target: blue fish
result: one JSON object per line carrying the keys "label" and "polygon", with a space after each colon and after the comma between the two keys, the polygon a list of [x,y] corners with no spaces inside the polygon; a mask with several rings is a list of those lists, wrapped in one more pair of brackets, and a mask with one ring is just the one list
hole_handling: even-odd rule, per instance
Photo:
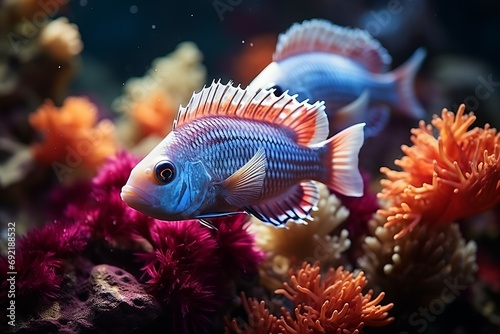
{"label": "blue fish", "polygon": [[254,91],[214,82],[211,86],[195,93],[186,107],[181,107],[172,131],[133,169],[128,180],[121,193],[122,198],[130,207],[162,220],[203,219],[245,211],[269,224],[282,228],[290,218],[298,222],[312,219],[310,213],[318,204],[319,192],[313,180],[324,183],[331,189],[348,196],[362,196],[363,184],[358,168],[358,153],[364,141],[363,124],[356,124],[328,139],[328,122],[322,101],[312,104],[300,102],[286,93],[276,96],[273,90],[262,90]]}
{"label": "blue fish", "polygon": [[297,100],[324,101],[330,125],[330,136],[354,124],[366,122],[365,137],[374,136],[384,128],[389,118],[389,108],[404,115],[418,119],[423,118],[425,113],[416,98],[412,87],[415,75],[426,55],[425,49],[420,48],[401,66],[393,71],[387,72],[392,59],[387,51],[365,30],[341,27],[324,20],[314,19],[300,24],[296,23],[287,31],[280,35],[272,61],[249,85],[250,89],[273,88],[278,95],[285,91],[297,95]]}

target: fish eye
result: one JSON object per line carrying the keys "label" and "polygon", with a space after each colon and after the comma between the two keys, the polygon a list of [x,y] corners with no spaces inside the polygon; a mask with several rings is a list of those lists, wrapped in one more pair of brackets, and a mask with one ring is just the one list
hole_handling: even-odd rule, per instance
{"label": "fish eye", "polygon": [[282,95],[283,94],[283,90],[281,86],[277,85],[275,85],[270,88],[270,89],[274,89],[274,95],[278,97]]}
{"label": "fish eye", "polygon": [[162,184],[167,184],[171,182],[175,176],[175,168],[173,164],[169,161],[161,161],[156,164],[154,168],[155,174],[155,176],[158,182]]}

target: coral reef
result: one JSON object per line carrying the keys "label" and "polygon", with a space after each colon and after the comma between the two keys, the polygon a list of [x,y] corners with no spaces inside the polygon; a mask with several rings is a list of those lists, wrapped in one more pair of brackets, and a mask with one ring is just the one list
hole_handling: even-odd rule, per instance
{"label": "coral reef", "polygon": [[46,100],[34,113],[30,114],[28,119],[32,128],[41,135],[40,141],[33,142],[30,146],[18,144],[7,139],[1,141],[0,146],[11,146],[12,157],[0,167],[3,173],[0,184],[5,187],[16,183],[20,181],[38,167],[45,171],[51,168],[55,174],[59,182],[70,183],[80,179],[87,179],[95,175],[97,171],[107,158],[115,154],[119,146],[115,134],[115,125],[111,120],[105,119],[98,121],[98,111],[96,106],[85,97],[67,97],[60,108],[56,107],[51,100]]}
{"label": "coral reef", "polygon": [[348,230],[352,240],[365,236],[368,232],[368,223],[371,219],[373,215],[379,208],[379,204],[376,193],[371,190],[371,177],[368,172],[360,170],[363,180],[363,195],[360,197],[350,197],[339,194],[335,194],[339,199],[343,206],[349,211],[349,215],[343,225]]}
{"label": "coral reef", "polygon": [[402,171],[394,171],[384,167],[380,169],[388,178],[381,181],[383,188],[378,197],[392,202],[390,208],[379,210],[380,214],[387,218],[387,227],[402,223],[402,230],[394,236],[400,237],[409,232],[419,223],[446,224],[461,218],[491,209],[500,202],[500,134],[488,125],[481,128],[468,129],[474,122],[476,118],[472,113],[464,114],[465,105],[460,105],[456,115],[443,108],[441,117],[435,116],[431,123],[439,133],[438,138],[434,137],[432,127],[421,121],[418,129],[412,129],[411,139],[414,145],[410,147],[403,145],[402,149],[405,155],[402,159],[395,161],[396,165],[402,168]]}
{"label": "coral reef", "polygon": [[[450,224],[435,226],[419,224],[411,231],[399,238],[393,238],[401,230],[396,226],[386,226],[384,217],[377,214],[370,223],[371,236],[366,237],[363,247],[365,254],[358,259],[359,267],[363,269],[371,285],[379,291],[385,291],[389,300],[395,303],[397,308],[415,309],[422,305],[427,305],[432,300],[441,296],[443,290],[450,285],[459,286],[463,290],[474,280],[477,269],[476,258],[476,244],[473,240],[466,243],[461,234],[457,224]],[[453,295],[453,300],[458,296]]]}
{"label": "coral reef", "polygon": [[[18,241],[16,263],[15,269],[18,274],[16,280],[16,302],[19,310],[31,310],[40,305],[46,304],[56,299],[63,278],[64,262],[80,253],[86,245],[88,237],[85,231],[75,225],[68,223],[55,221],[43,228],[32,230]],[[7,277],[8,267],[7,256],[0,256],[0,263],[2,279],[0,294],[0,300],[3,307],[7,295]]]}
{"label": "coral reef", "polygon": [[179,106],[186,104],[194,91],[199,90],[205,81],[206,71],[201,63],[202,55],[194,43],[185,42],[178,45],[175,51],[164,57],[155,59],[152,63],[149,71],[141,78],[132,78],[127,81],[124,88],[124,95],[116,99],[113,107],[125,115],[125,120],[120,123],[119,130],[121,140],[128,146],[133,146],[141,139],[150,135],[157,136],[158,140],[170,131]]}
{"label": "coral reef", "polygon": [[71,275],[66,275],[60,289],[58,300],[48,304],[32,317],[23,320],[18,324],[19,332],[41,333],[52,332],[79,333],[83,332],[132,333],[136,328],[150,324],[162,314],[159,304],[153,297],[145,292],[143,287],[134,276],[122,269],[108,265],[99,265],[93,266],[81,261],[76,264],[75,269],[71,271]]}
{"label": "coral reef", "polygon": [[65,211],[65,215],[74,219],[78,219],[83,228],[94,238],[102,239],[108,244],[114,247],[127,248],[150,249],[150,246],[141,235],[146,235],[149,227],[155,220],[129,207],[120,199],[120,190],[126,182],[131,169],[136,165],[139,159],[128,153],[123,151],[108,160],[102,167],[99,172],[91,181],[91,196],[83,203],[78,201],[75,205],[69,204]]}
{"label": "coral reef", "polygon": [[181,333],[193,333],[210,325],[210,319],[224,302],[220,285],[221,281],[217,279],[218,273],[214,268],[214,256],[218,245],[208,229],[201,226],[195,221],[185,221],[166,224],[161,222],[156,223],[152,228],[152,236],[153,252],[138,255],[139,260],[145,264],[142,268],[150,293],[156,295],[165,309],[174,332]]}
{"label": "coral reef", "polygon": [[236,277],[244,273],[248,275],[257,273],[257,265],[261,258],[261,254],[254,249],[253,240],[246,232],[246,220],[242,218],[224,218],[214,223],[218,230],[211,230],[201,225],[196,221],[188,221],[164,223],[158,221],[151,228],[151,242],[153,251],[136,255],[143,264],[143,279],[148,283],[148,290],[157,297],[168,315],[168,321],[176,333],[188,333],[203,332],[209,328],[212,320],[216,313],[224,304],[229,302],[231,298],[227,290],[230,277]]}
{"label": "coral reef", "polygon": [[[224,7],[218,2],[206,21],[189,5],[188,21],[177,6],[174,14],[193,27],[203,27],[200,33],[180,26],[170,35],[172,20],[158,21],[144,14],[151,8],[164,8],[159,4],[117,4],[44,0],[0,0],[0,267],[0,315],[9,321],[0,323],[0,332],[11,333],[265,333],[394,333],[412,332],[497,333],[500,325],[500,245],[500,145],[497,80],[493,68],[480,58],[496,55],[478,47],[466,50],[481,56],[473,60],[457,54],[444,54],[452,45],[426,46],[429,57],[414,81],[417,99],[430,110],[464,100],[465,105],[454,107],[420,123],[394,114],[381,135],[366,139],[358,160],[364,181],[364,195],[356,199],[331,192],[319,183],[320,201],[308,225],[289,222],[284,230],[271,227],[244,213],[211,218],[204,226],[197,220],[166,222],[144,215],[125,204],[119,195],[137,162],[169,132],[180,105],[186,105],[194,91],[199,91],[208,77],[246,85],[272,60],[277,34],[271,31],[292,24],[288,15],[274,15],[273,9],[293,13],[304,9],[291,2],[286,11],[272,2]],[[440,5],[415,5],[383,27],[374,19],[398,7],[379,7],[367,3],[331,2],[326,6],[317,2],[308,7],[311,15],[324,7],[343,21],[353,14],[352,25],[380,28],[379,36],[398,64],[420,45],[393,39],[404,18],[427,17],[423,13],[446,13]],[[465,25],[460,28],[460,41],[479,34]],[[106,7],[119,17],[98,16],[98,9]],[[86,70],[71,83],[83,60]],[[221,19],[215,26],[203,24],[217,16]],[[128,23],[122,33],[117,21]],[[114,28],[100,26],[95,22],[107,22]],[[181,42],[186,37],[200,44]],[[129,79],[132,72],[144,76]],[[93,14],[87,23],[84,12]]]}
{"label": "coral reef", "polygon": [[114,124],[108,120],[97,121],[97,107],[86,98],[78,97],[68,97],[60,109],[55,107],[51,101],[46,101],[29,119],[32,126],[44,135],[43,141],[32,146],[34,157],[39,163],[52,166],[59,180],[64,182],[67,177],[71,179],[82,175],[93,175],[106,159],[115,153],[118,145],[114,136]]}
{"label": "coral reef", "polygon": [[[65,5],[61,2],[45,1],[20,1],[8,0],[0,3],[0,106],[3,112],[23,108],[30,110],[46,98],[61,102],[78,67],[78,57],[82,49],[82,43],[78,29],[75,24],[70,24],[67,18],[61,17],[54,20],[47,19],[56,14]],[[23,124],[15,123],[10,126],[21,126]],[[40,22],[40,17],[46,18]]]}
{"label": "coral reef", "polygon": [[282,333],[359,333],[366,326],[381,327],[389,324],[395,319],[388,317],[388,311],[393,307],[392,303],[384,306],[378,304],[384,299],[384,292],[374,298],[371,290],[365,294],[361,292],[368,282],[361,271],[356,276],[340,267],[335,270],[331,267],[322,278],[318,264],[313,265],[304,262],[300,269],[289,271],[290,282],[283,283],[283,288],[276,290],[276,294],[281,294],[293,303],[293,312],[282,308],[280,318],[270,315],[263,302],[258,302],[254,299],[250,298],[246,301],[244,294],[242,300],[243,305],[249,317],[249,323],[239,325],[235,319],[226,322],[228,333],[256,333]]}
{"label": "coral reef", "polygon": [[336,196],[330,193],[327,187],[322,184],[318,184],[320,199],[318,205],[318,210],[312,212],[313,220],[306,225],[288,221],[286,229],[277,229],[252,218],[250,229],[255,235],[257,246],[266,252],[266,258],[261,267],[261,275],[262,283],[268,290],[272,291],[281,285],[291,267],[299,265],[304,261],[320,261],[321,265],[336,266],[341,263],[341,254],[351,246],[348,230],[343,230],[337,235],[329,235],[347,219],[349,213]]}
{"label": "coral reef", "polygon": [[[248,220],[246,215],[224,217],[211,221],[217,229],[211,230],[195,221],[169,222],[158,221],[128,207],[119,197],[119,191],[138,160],[127,152],[121,152],[105,163],[90,183],[90,192],[83,197],[71,196],[76,200],[66,207],[60,221],[55,221],[39,229],[34,229],[19,241],[17,263],[16,301],[19,310],[24,310],[26,314],[38,310],[47,308],[50,320],[41,313],[41,318],[26,319],[25,328],[37,327],[54,330],[63,328],[67,325],[77,332],[83,328],[104,331],[127,332],[131,329],[109,329],[108,325],[123,317],[134,323],[132,313],[141,318],[138,325],[154,321],[154,326],[169,326],[177,333],[204,333],[210,330],[221,309],[227,307],[235,297],[235,289],[239,279],[258,275],[257,265],[262,259],[262,253],[255,248],[253,236],[247,231]],[[93,291],[65,290],[65,285],[77,283],[67,281],[66,277],[75,275],[72,271],[87,272],[88,265],[81,269],[77,260],[79,254],[98,262],[123,264],[123,258],[136,260],[124,265],[143,282],[149,295],[139,291],[136,283],[124,269],[111,269],[104,265],[92,271],[90,279],[80,284],[90,284]],[[85,323],[71,322],[71,305],[77,303],[74,293],[87,295],[78,316],[85,319]],[[7,256],[1,256],[2,280],[0,304],[4,306],[7,300]],[[154,320],[160,312],[167,315],[158,320]],[[60,320],[66,323],[61,328]]]}
{"label": "coral reef", "polygon": [[77,26],[74,24],[70,24],[67,18],[61,17],[49,23],[41,32],[39,39],[40,46],[53,56],[55,60],[62,61],[67,61],[77,56],[82,51],[83,46]]}

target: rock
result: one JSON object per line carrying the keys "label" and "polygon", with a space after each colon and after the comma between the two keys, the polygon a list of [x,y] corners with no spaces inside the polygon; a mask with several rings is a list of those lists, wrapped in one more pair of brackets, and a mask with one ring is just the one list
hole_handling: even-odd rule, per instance
{"label": "rock", "polygon": [[153,296],[147,294],[141,284],[128,272],[120,268],[104,264],[93,266],[87,260],[77,264],[72,272],[67,274],[61,286],[59,297],[56,301],[19,321],[14,333],[62,333],[66,334],[87,333],[131,333],[153,322],[162,313],[161,308]]}
{"label": "rock", "polygon": [[107,265],[98,265],[92,269],[89,280],[92,286],[93,294],[88,303],[94,314],[95,325],[108,333],[126,333],[151,322],[158,317],[161,312],[161,308],[154,298],[145,292],[143,288],[131,274],[119,268]]}

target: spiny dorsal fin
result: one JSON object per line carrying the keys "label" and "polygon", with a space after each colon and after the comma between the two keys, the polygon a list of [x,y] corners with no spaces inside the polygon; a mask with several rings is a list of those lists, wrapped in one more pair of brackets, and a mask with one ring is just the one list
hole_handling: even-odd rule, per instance
{"label": "spiny dorsal fin", "polygon": [[270,123],[288,128],[296,134],[296,142],[303,145],[320,143],[327,137],[329,131],[328,122],[323,101],[310,104],[306,101],[298,102],[295,96],[290,96],[287,91],[280,96],[273,95],[274,90],[254,90],[235,87],[229,81],[226,85],[219,82],[212,82],[211,86],[205,87],[198,93],[194,93],[186,107],[180,107],[177,117],[174,123],[174,129],[184,124],[199,118],[221,116],[255,120]]}
{"label": "spiny dorsal fin", "polygon": [[391,58],[386,49],[366,31],[361,29],[355,28],[342,27],[331,23],[325,20],[313,19],[313,20],[293,24],[287,31],[279,36],[275,53],[273,55],[273,61],[279,61],[292,56],[299,54],[311,52],[325,52],[332,53],[344,56],[360,63],[370,71],[374,73],[385,73],[391,63]]}

